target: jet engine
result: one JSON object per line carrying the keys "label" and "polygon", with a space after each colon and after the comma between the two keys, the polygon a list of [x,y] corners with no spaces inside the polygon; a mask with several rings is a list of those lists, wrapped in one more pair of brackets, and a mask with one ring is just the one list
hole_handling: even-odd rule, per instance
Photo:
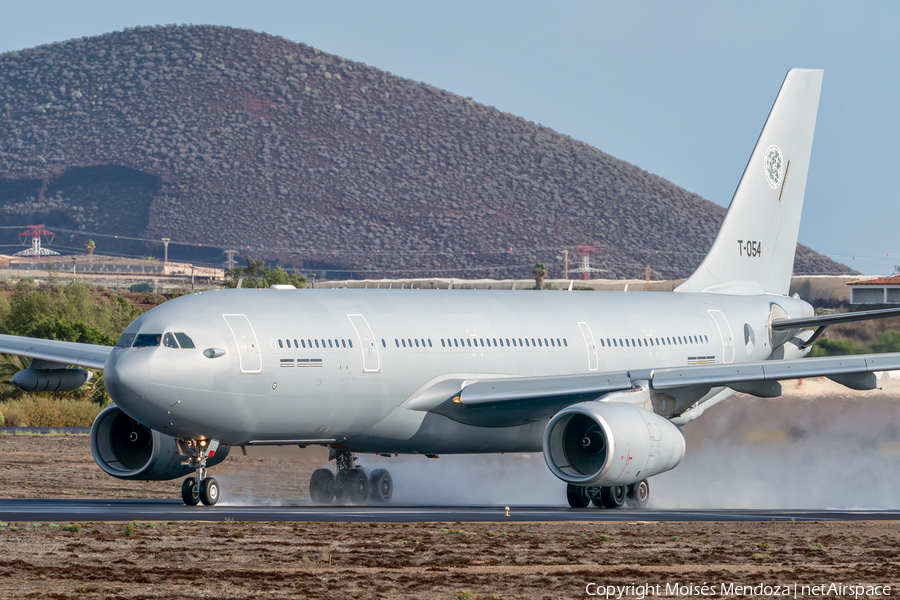
{"label": "jet engine", "polygon": [[568,483],[581,486],[599,486],[628,485],[674,468],[681,462],[685,452],[685,442],[682,432],[666,419],[652,412],[628,403],[591,401],[573,405],[562,410],[552,417],[544,431],[543,452],[547,465],[556,476]]}
{"label": "jet engine", "polygon": [[10,378],[10,382],[22,391],[31,392],[44,392],[73,391],[88,382],[94,374],[88,370],[74,368],[38,369],[29,368],[19,371]]}
{"label": "jet engine", "polygon": [[[162,434],[139,423],[124,413],[116,405],[111,405],[102,411],[94,421],[91,430],[91,450],[96,463],[108,474],[121,479],[144,480],[169,480],[192,475],[194,470],[180,463],[186,458],[178,454],[175,438]],[[228,456],[229,446],[219,446],[218,450],[207,461],[208,468],[220,463]]]}

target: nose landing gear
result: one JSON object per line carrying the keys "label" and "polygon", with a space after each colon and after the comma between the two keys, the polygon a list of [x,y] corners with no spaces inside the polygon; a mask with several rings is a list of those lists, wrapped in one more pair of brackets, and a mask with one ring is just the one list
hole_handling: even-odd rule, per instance
{"label": "nose landing gear", "polygon": [[213,456],[219,447],[218,439],[208,440],[180,439],[176,441],[179,454],[189,457],[181,464],[195,469],[196,477],[188,477],[183,481],[181,493],[183,502],[189,506],[195,506],[199,503],[209,506],[215,505],[218,501],[220,496],[219,484],[215,478],[207,476],[207,460]]}
{"label": "nose landing gear", "polygon": [[336,461],[337,472],[333,473],[330,468],[320,468],[313,472],[310,482],[310,499],[313,504],[330,504],[336,499],[342,504],[362,505],[368,502],[375,504],[386,504],[392,499],[393,483],[390,473],[383,469],[377,469],[368,474],[355,464],[355,458],[351,452],[330,448],[330,458]]}
{"label": "nose landing gear", "polygon": [[590,503],[596,507],[609,509],[620,508],[626,505],[639,508],[645,507],[649,499],[649,484],[647,480],[643,480],[634,484],[623,486],[579,486],[571,484],[567,484],[567,499],[571,508],[586,508]]}

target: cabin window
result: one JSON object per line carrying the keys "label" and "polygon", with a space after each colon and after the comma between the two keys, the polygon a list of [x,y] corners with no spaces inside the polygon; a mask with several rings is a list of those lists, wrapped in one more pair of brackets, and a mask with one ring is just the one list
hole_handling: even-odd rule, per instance
{"label": "cabin window", "polygon": [[564,337],[563,339],[563,342],[565,347],[567,347],[567,341]]}
{"label": "cabin window", "polygon": [[347,342],[350,348],[354,347],[352,345],[352,340],[348,339]]}
{"label": "cabin window", "polygon": [[408,345],[408,347],[412,348],[413,346],[412,341],[411,339],[407,339]]}
{"label": "cabin window", "polygon": [[342,339],[341,341],[342,343],[342,347],[346,348],[346,341]]}
{"label": "cabin window", "polygon": [[458,347],[458,340],[454,338],[453,341],[453,343],[454,347]]}
{"label": "cabin window", "polygon": [[524,346],[522,338],[519,338],[518,340],[520,348],[522,346]]}
{"label": "cabin window", "polygon": [[396,347],[400,347],[399,341],[395,338],[395,343]]}
{"label": "cabin window", "polygon": [[385,339],[383,339],[381,340],[383,348],[386,348],[386,344]]}
{"label": "cabin window", "polygon": [[708,338],[705,334],[704,336],[704,340],[707,344],[708,342]]}
{"label": "cabin window", "polygon": [[179,347],[176,341],[174,336],[170,333],[165,333],[163,337],[163,345],[169,348],[177,348]]}
{"label": "cabin window", "polygon": [[332,342],[329,338],[328,343],[329,348],[330,348],[334,347],[332,346]]}
{"label": "cabin window", "polygon": [[432,346],[432,342],[430,338],[426,341],[428,341],[428,347],[431,348]]}
{"label": "cabin window", "polygon": [[479,339],[480,345],[482,347],[484,347],[484,339],[482,338]]}
{"label": "cabin window", "polygon": [[278,338],[278,347],[280,348],[284,348],[284,342],[281,341],[281,338]]}
{"label": "cabin window", "polygon": [[317,340],[315,340],[315,347],[318,348],[319,348],[319,341]]}
{"label": "cabin window", "polygon": [[442,347],[445,347],[445,341],[442,337],[441,341]]}
{"label": "cabin window", "polygon": [[406,347],[406,341],[401,339],[401,343],[404,348]]}
{"label": "cabin window", "polygon": [[509,338],[506,338],[506,346],[508,347],[510,346],[510,342]]}

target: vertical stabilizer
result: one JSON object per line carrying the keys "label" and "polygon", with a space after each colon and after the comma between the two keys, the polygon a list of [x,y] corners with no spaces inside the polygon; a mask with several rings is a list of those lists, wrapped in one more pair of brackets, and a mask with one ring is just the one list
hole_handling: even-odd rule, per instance
{"label": "vertical stabilizer", "polygon": [[791,69],[787,75],[744,172],[719,231],[708,254],[698,268],[676,291],[681,292],[705,292],[740,295],[770,293],[787,295],[789,289],[798,234],[823,74],[823,70]]}

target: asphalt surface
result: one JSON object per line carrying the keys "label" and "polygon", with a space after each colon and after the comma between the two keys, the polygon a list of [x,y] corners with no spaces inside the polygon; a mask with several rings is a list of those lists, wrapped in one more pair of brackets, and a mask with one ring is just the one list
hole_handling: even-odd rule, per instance
{"label": "asphalt surface", "polygon": [[0,520],[7,522],[46,521],[223,521],[227,519],[242,521],[375,522],[409,523],[416,522],[494,522],[507,520],[523,522],[566,521],[755,522],[788,521],[839,521],[900,520],[900,511],[882,510],[689,510],[621,509],[615,510],[512,506],[507,517],[503,506],[420,507],[404,506],[313,506],[302,503],[293,503],[276,506],[231,506],[227,505],[187,507],[178,500],[111,499],[107,500],[72,499],[0,499]]}

